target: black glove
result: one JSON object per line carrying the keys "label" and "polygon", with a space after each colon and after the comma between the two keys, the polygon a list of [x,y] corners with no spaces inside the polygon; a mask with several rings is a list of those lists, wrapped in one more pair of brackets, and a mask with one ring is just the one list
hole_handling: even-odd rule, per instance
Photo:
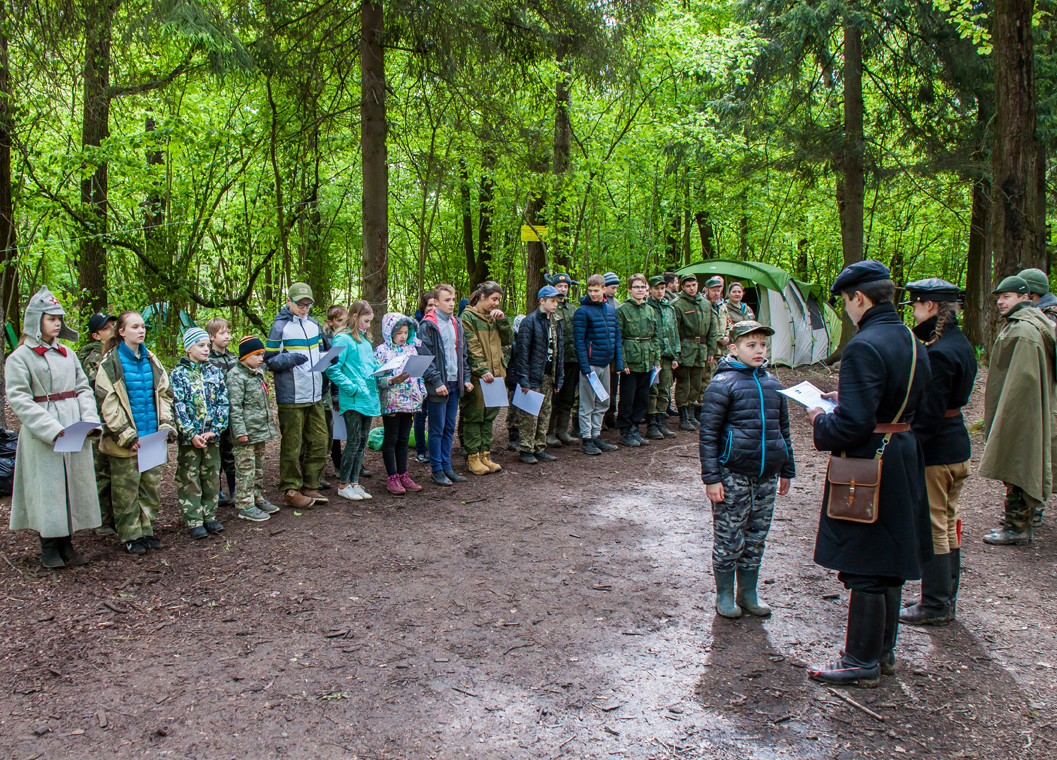
{"label": "black glove", "polygon": [[295,355],[293,360],[294,362],[293,366],[299,366],[309,361],[309,357],[305,354],[299,353]]}

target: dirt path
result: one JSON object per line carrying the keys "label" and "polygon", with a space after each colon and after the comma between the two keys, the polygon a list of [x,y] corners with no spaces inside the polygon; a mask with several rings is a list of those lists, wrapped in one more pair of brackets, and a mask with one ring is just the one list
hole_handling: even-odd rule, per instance
{"label": "dirt path", "polygon": [[[842,641],[847,595],[831,573],[810,562],[825,460],[810,448],[805,415],[795,410],[799,474],[790,496],[780,500],[764,561],[762,594],[776,609],[771,620],[724,621],[714,616],[710,561],[711,517],[699,479],[694,436],[594,458],[563,450],[553,466],[525,467],[503,451],[504,472],[445,491],[428,487],[418,498],[389,498],[378,474],[368,484],[376,499],[282,514],[259,526],[228,518],[224,534],[193,544],[179,529],[170,483],[161,534],[168,547],[139,561],[119,551],[114,540],[84,536],[79,544],[96,556],[87,567],[54,573],[41,571],[30,535],[0,534],[0,756],[7,758],[439,758],[892,757],[1025,758],[1057,755],[1057,652],[1052,604],[1057,588],[1054,514],[1048,514],[1033,548],[986,548],[978,538],[994,522],[1001,493],[994,483],[973,480],[964,497],[965,564],[958,623],[944,629],[902,630],[898,645],[899,671],[876,690],[842,692],[885,719],[880,722],[806,679],[803,665],[832,658]],[[809,377],[830,388],[835,379],[785,371],[786,383]]]}

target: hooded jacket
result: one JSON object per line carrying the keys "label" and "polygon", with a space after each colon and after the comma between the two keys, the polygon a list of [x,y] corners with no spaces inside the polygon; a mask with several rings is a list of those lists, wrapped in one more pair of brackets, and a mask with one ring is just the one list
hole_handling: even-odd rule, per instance
{"label": "hooded jacket", "polygon": [[761,367],[754,369],[726,356],[719,363],[703,397],[699,440],[702,480],[707,486],[722,482],[723,469],[756,478],[769,478],[777,474],[786,478],[796,477],[786,398],[778,392],[783,387],[776,377]]}
{"label": "hooded jacket", "polygon": [[[183,356],[171,374],[171,383],[173,391],[173,412],[181,444],[190,445],[194,436],[209,432],[216,433],[218,437],[227,429],[229,417],[229,397],[224,375],[221,370],[209,362],[197,363]],[[209,442],[218,443],[218,439]]]}
{"label": "hooded jacket", "polygon": [[679,361],[680,351],[680,343],[675,309],[669,300],[658,300],[651,295],[647,300],[649,304],[656,312],[661,325],[661,335],[662,345],[661,354],[664,359]]}
{"label": "hooded jacket", "polygon": [[[230,413],[229,418],[229,433],[233,446],[246,446],[274,439],[276,435],[276,428],[271,414],[270,403],[270,395],[263,367],[252,369],[239,361],[226,375]],[[238,438],[245,436],[249,439],[245,442],[239,442]]]}
{"label": "hooded jacket", "polygon": [[[565,357],[564,322],[556,318],[552,319],[539,309],[522,319],[518,329],[510,364],[510,375],[508,387],[513,388],[518,384],[523,388],[539,391],[545,376],[549,374],[554,378],[554,389],[559,390],[564,382]],[[548,354],[551,359],[548,373]]]}
{"label": "hooded jacket", "polygon": [[[443,345],[435,309],[425,315],[419,325],[420,329],[418,337],[421,343],[421,354],[433,355],[433,360],[423,375],[423,379],[426,389],[428,403],[443,403],[447,398],[436,394],[436,388],[445,385],[448,375],[447,360]],[[465,391],[464,384],[470,381],[470,372],[468,364],[466,340],[461,321],[452,314],[451,318],[455,336],[455,353],[458,364],[455,381],[457,394],[461,398]]]}
{"label": "hooded jacket", "polygon": [[371,375],[377,368],[374,357],[373,348],[367,335],[361,333],[359,341],[355,340],[350,332],[344,331],[334,336],[334,345],[344,347],[337,360],[326,371],[329,378],[338,388],[339,411],[343,414],[347,411],[355,411],[367,417],[373,417],[381,414],[377,382]]}
{"label": "hooded jacket", "polygon": [[604,367],[616,362],[616,372],[622,372],[624,367],[619,324],[617,320],[615,308],[610,301],[593,302],[587,294],[580,299],[581,305],[573,316],[574,343],[579,370],[582,375],[587,376],[592,372],[591,367]]}
{"label": "hooded jacket", "polygon": [[1057,298],[1051,293],[1045,293],[1033,306],[1040,310],[1053,322],[1057,323]]}
{"label": "hooded jacket", "polygon": [[[397,356],[408,356],[417,355],[416,324],[414,320],[396,312],[389,312],[382,318],[382,328],[383,342],[374,351],[375,362],[380,366]],[[426,394],[424,382],[421,377],[408,379],[396,385],[390,385],[390,380],[397,375],[391,372],[387,377],[377,378],[377,384],[379,389],[382,414],[415,413],[421,411]],[[392,339],[393,331],[402,326],[408,327],[408,338],[402,347],[394,345]]]}
{"label": "hooded jacket", "polygon": [[307,404],[316,403],[321,399],[323,387],[323,373],[308,371],[320,359],[322,342],[322,329],[316,320],[308,316],[303,318],[295,316],[285,305],[276,316],[266,342],[265,363],[273,374],[277,404]]}
{"label": "hooded jacket", "polygon": [[493,319],[490,315],[479,312],[475,306],[467,306],[460,316],[466,340],[470,372],[473,377],[480,377],[488,373],[498,378],[505,378],[508,358],[503,349],[512,344],[514,336],[511,320],[505,316],[500,319]]}

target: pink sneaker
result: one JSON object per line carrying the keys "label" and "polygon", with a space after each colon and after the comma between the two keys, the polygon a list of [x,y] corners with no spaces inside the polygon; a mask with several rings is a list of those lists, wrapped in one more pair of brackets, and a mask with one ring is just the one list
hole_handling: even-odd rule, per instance
{"label": "pink sneaker", "polygon": [[411,478],[407,472],[406,472],[399,475],[400,483],[407,491],[417,492],[422,490],[422,486],[415,483]]}
{"label": "pink sneaker", "polygon": [[388,477],[387,484],[387,490],[391,493],[397,495],[404,495],[406,491],[401,482],[401,477],[395,474]]}

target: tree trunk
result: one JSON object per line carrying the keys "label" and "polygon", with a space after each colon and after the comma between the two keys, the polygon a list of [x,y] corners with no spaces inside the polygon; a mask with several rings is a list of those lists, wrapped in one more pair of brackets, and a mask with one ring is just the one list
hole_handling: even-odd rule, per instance
{"label": "tree trunk", "polygon": [[[87,0],[84,6],[85,16],[85,57],[83,80],[82,147],[87,154],[100,147],[109,135],[111,36],[112,18],[120,0]],[[89,225],[81,245],[77,262],[79,283],[83,305],[88,312],[106,310],[108,304],[106,251],[103,238],[107,231],[107,213],[108,169],[106,161],[102,161],[92,174],[81,181],[81,198],[83,213]]]}
{"label": "tree trunk", "polygon": [[746,197],[743,192],[740,198],[741,214],[739,221],[739,248],[741,260],[746,261],[749,259],[749,221],[746,209]]}
{"label": "tree trunk", "polygon": [[[546,251],[542,242],[530,241],[526,245],[526,278],[525,313],[530,314],[535,310],[538,304],[537,292],[545,283],[543,276],[547,268],[547,260]],[[525,212],[525,218],[528,224],[537,225],[545,202],[545,195],[533,191]]]}
{"label": "tree trunk", "polygon": [[[550,242],[552,260],[555,267],[568,272],[571,268],[568,244],[565,238],[567,224],[565,208],[565,195],[566,175],[570,164],[571,144],[571,135],[570,106],[571,102],[569,66],[562,43],[559,47],[557,56],[558,76],[555,92],[556,102],[552,169],[555,181],[555,192],[552,205]],[[535,292],[530,289],[530,296]]]}
{"label": "tree trunk", "polygon": [[473,229],[473,220],[469,180],[465,160],[459,159],[459,183],[461,212],[460,217],[460,226],[468,277],[469,277],[471,288],[482,281],[477,279],[477,267]]}
{"label": "tree trunk", "polygon": [[478,197],[478,210],[479,216],[476,279],[481,282],[491,278],[490,266],[492,254],[492,241],[491,236],[494,205],[494,172],[495,154],[489,149],[485,149],[483,156],[483,167],[485,171],[481,178]]}
{"label": "tree trunk", "polygon": [[1014,274],[1026,267],[1045,267],[1045,261],[1038,256],[1036,204],[1037,188],[1036,163],[1037,159],[1033,38],[1032,33],[1034,0],[996,0],[993,13],[992,37],[996,111],[992,152],[992,226],[995,280]]}
{"label": "tree trunk", "polygon": [[965,298],[963,317],[963,331],[972,345],[989,350],[991,341],[990,321],[988,315],[993,285],[990,274],[992,267],[990,236],[991,210],[990,182],[982,176],[973,182],[972,193],[971,217],[967,258]]}
{"label": "tree trunk", "polygon": [[695,220],[697,224],[702,247],[702,260],[709,260],[715,257],[714,237],[715,237],[714,227],[712,223],[708,212],[703,211],[695,212]]}
{"label": "tree trunk", "polygon": [[666,235],[666,258],[672,264],[677,266],[682,257],[682,246],[681,217],[677,212],[669,214],[668,231]]}
{"label": "tree trunk", "polygon": [[1049,273],[1048,229],[1047,220],[1047,196],[1046,179],[1047,163],[1045,146],[1041,140],[1037,140],[1036,173],[1036,246],[1035,255],[1038,267]]}
{"label": "tree trunk", "polygon": [[690,196],[690,181],[689,168],[685,173],[683,189],[683,208],[682,231],[682,261],[686,264],[691,263],[691,219]]}
{"label": "tree trunk", "polygon": [[[20,331],[21,316],[17,270],[17,237],[14,216],[11,175],[11,160],[15,115],[11,85],[7,34],[7,9],[5,0],[0,0],[0,312],[12,325],[17,335]],[[0,348],[0,360],[6,355],[6,348]]]}
{"label": "tree trunk", "polygon": [[361,29],[360,49],[361,71],[361,150],[362,172],[363,295],[375,312],[373,324],[373,342],[380,343],[382,318],[388,309],[388,189],[387,136],[384,47],[385,21],[382,0],[365,0],[361,5]]}

